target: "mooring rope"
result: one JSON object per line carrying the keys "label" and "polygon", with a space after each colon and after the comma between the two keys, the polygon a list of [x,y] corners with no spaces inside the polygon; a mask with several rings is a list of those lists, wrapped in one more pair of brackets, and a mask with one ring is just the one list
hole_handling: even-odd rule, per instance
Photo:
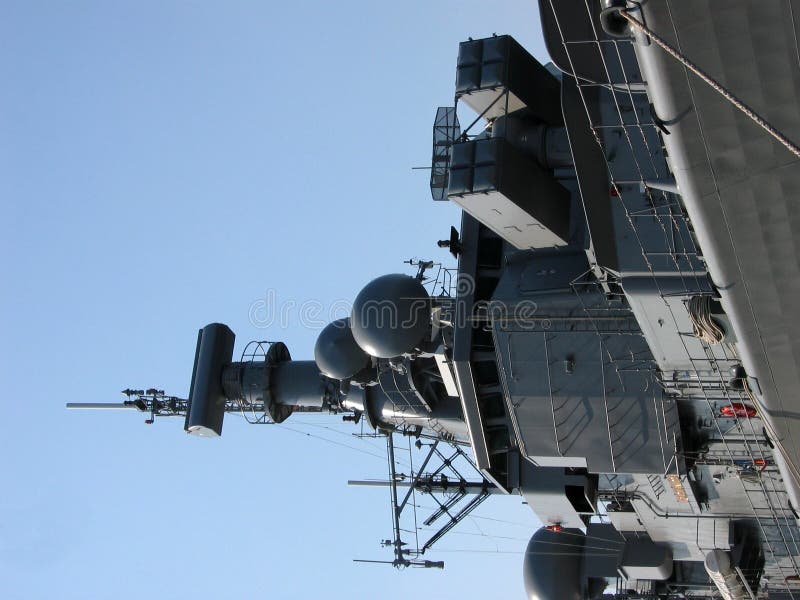
{"label": "mooring rope", "polygon": [[713,318],[711,312],[711,297],[703,295],[691,297],[688,304],[688,313],[693,325],[694,335],[705,342],[710,345],[717,345],[723,342],[725,336],[725,332],[716,322]]}

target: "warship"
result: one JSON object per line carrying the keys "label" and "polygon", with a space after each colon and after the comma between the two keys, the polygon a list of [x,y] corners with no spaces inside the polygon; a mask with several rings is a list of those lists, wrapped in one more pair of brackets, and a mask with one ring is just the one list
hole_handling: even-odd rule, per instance
{"label": "warship", "polygon": [[[454,104],[436,109],[430,179],[432,201],[453,202],[462,209],[462,221],[437,243],[457,258],[457,269],[425,260],[411,262],[412,272],[387,274],[368,283],[353,301],[350,317],[336,320],[321,331],[311,361],[294,360],[282,342],[252,342],[234,358],[235,333],[218,322],[200,328],[187,399],[156,389],[127,389],[120,405],[70,403],[69,408],[126,408],[155,417],[180,416],[189,435],[219,437],[227,412],[241,413],[253,424],[279,424],[299,412],[328,412],[387,442],[387,480],[351,482],[388,487],[394,524],[383,562],[398,567],[441,568],[436,543],[491,495],[520,495],[543,524],[530,538],[521,567],[527,597],[538,600],[621,599],[800,599],[800,398],[800,325],[792,313],[800,293],[800,151],[790,140],[800,140],[800,58],[793,2],[714,1],[539,0],[542,33],[552,62],[543,66],[509,35],[467,40],[458,46]],[[427,541],[409,536],[402,522],[415,508],[418,493],[434,498],[437,508],[423,523],[439,528]],[[413,442],[422,460],[408,470],[397,461],[396,441]],[[463,128],[457,116],[469,108],[475,119]]]}

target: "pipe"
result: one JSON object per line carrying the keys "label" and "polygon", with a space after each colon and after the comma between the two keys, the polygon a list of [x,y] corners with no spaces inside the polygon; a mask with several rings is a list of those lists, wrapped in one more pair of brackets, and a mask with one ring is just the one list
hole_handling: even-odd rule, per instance
{"label": "pipe", "polygon": [[66,409],[81,410],[113,410],[136,409],[135,405],[122,403],[99,403],[77,402],[71,402],[66,404]]}

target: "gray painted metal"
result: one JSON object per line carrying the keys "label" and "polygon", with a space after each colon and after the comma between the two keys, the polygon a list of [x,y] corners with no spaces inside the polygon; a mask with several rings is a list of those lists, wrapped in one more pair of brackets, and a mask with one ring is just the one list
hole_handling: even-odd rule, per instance
{"label": "gray painted metal", "polygon": [[[533,465],[531,461],[523,459],[520,463],[520,478],[519,485],[520,493],[542,523],[549,524],[558,524],[566,528],[585,529],[582,516],[594,511],[588,508],[594,506],[594,481],[584,474],[571,473],[562,466],[542,467]],[[565,492],[568,488],[572,493],[568,496]],[[580,502],[575,502],[576,496]]]}
{"label": "gray painted metal", "polygon": [[[647,370],[637,371],[628,357],[634,340],[638,342],[637,352],[647,351],[646,345],[641,338],[614,336],[604,341],[594,333],[504,331],[494,328],[510,407],[523,452],[537,464],[561,464],[565,466],[586,466],[593,473],[643,473],[664,472],[672,461],[674,450],[673,434],[677,434],[677,414],[674,400],[665,397],[652,372]],[[626,372],[618,367],[620,362],[633,369]],[[573,364],[571,373],[564,366],[567,361]]]}
{"label": "gray painted metal", "polygon": [[[511,36],[495,36],[488,38],[460,43],[456,79],[456,94],[458,99],[464,102],[479,114],[484,113],[487,119],[496,118],[526,107],[540,120],[552,125],[558,125],[562,123],[557,80]],[[506,89],[509,93],[507,97],[503,98]]]}
{"label": "gray painted metal", "polygon": [[[609,180],[602,152],[590,130],[586,126],[586,120],[583,104],[576,88],[575,80],[565,74],[562,78],[562,104],[565,124],[572,152],[576,177],[579,183],[579,192],[587,229],[589,234],[584,244],[599,265],[612,270],[618,270],[616,243],[617,238],[613,222]],[[589,90],[591,97],[596,97],[600,90]]]}
{"label": "gray painted metal", "polygon": [[664,546],[660,546],[648,539],[627,541],[621,562],[620,569],[628,578],[633,579],[653,581],[661,581],[669,579],[673,572],[673,558],[670,549]]}
{"label": "gray painted metal", "polygon": [[293,407],[297,406],[306,407],[322,407],[326,396],[326,385],[317,365],[314,361],[288,361],[273,365],[270,377],[270,391],[274,402],[283,405]]}
{"label": "gray painted metal", "polygon": [[452,149],[448,198],[518,249],[543,248],[566,245],[569,237],[569,192],[547,171],[503,139],[490,138],[456,144]]}
{"label": "gray painted metal", "polygon": [[587,11],[587,6],[583,0],[568,1],[539,0],[539,10],[545,44],[548,54],[559,69],[565,73],[573,73],[584,80],[600,83],[606,83],[619,80],[609,76],[599,55],[596,45],[582,44],[567,47],[562,40],[575,41],[595,40],[596,32],[600,31],[599,11]]}
{"label": "gray painted metal", "polygon": [[[537,254],[524,256],[508,265],[493,298],[509,316],[504,320],[495,319],[492,326],[507,404],[522,452],[538,465],[585,466],[593,473],[643,473],[666,472],[673,460],[675,445],[679,436],[677,410],[673,399],[666,397],[658,384],[649,349],[631,313],[624,305],[611,301],[591,286],[581,285],[580,275],[587,268],[583,254]],[[523,302],[537,309],[526,319],[519,318]]]}
{"label": "gray painted metal", "polygon": [[[670,154],[670,163],[723,306],[737,333],[739,351],[749,375],[756,378],[769,419],[782,437],[790,462],[800,464],[800,409],[796,392],[800,387],[800,321],[793,317],[800,292],[800,263],[796,246],[800,228],[800,171],[797,159],[707,86],[688,75],[683,67],[654,45],[635,47],[658,117],[668,125],[670,135],[663,137]],[[713,2],[693,1],[672,14],[663,3],[647,3],[643,10],[647,24],[761,113],[790,139],[800,139],[800,74],[796,51],[797,30],[790,2],[760,4],[730,3],[721,12]],[[783,475],[797,498],[800,485],[789,472]]]}
{"label": "gray painted metal", "polygon": [[231,362],[235,338],[234,334],[226,325],[216,323],[205,326],[199,333],[189,397],[189,407],[186,417],[184,428],[188,433],[204,437],[218,437],[221,433],[227,399],[222,386],[222,373],[225,366]]}
{"label": "gray painted metal", "polygon": [[[491,467],[488,444],[485,432],[484,423],[478,403],[476,386],[471,361],[474,333],[472,320],[465,318],[473,313],[475,302],[475,285],[462,285],[457,290],[457,305],[460,310],[454,325],[453,358],[453,369],[459,391],[459,398],[476,464],[486,476]],[[478,268],[478,258],[477,254],[480,231],[480,223],[470,215],[462,212],[461,235],[463,248],[459,256],[459,275],[468,282],[476,282]]]}
{"label": "gray painted metal", "polygon": [[336,320],[327,325],[320,333],[317,339],[314,351],[315,360],[321,372],[327,376],[335,379],[344,380],[348,379],[369,366],[371,361],[369,355],[358,345],[353,336],[350,326],[350,318]]}
{"label": "gray painted metal", "polygon": [[435,405],[430,406],[416,387],[410,372],[409,361],[403,364],[384,370],[378,375],[377,385],[369,385],[364,388],[363,405],[370,424],[376,428],[391,430],[396,428],[400,429],[419,428],[444,439],[465,442],[469,439],[458,398],[444,396],[439,398]]}
{"label": "gray painted metal", "polygon": [[610,578],[617,577],[619,573],[618,569],[625,547],[626,538],[611,524],[594,522],[586,525],[586,538],[588,542],[584,555],[583,572],[585,576],[595,578]]}
{"label": "gray painted metal", "polygon": [[[657,363],[662,372],[693,371],[697,365],[696,357],[703,357],[706,350],[702,342],[697,337],[684,335],[693,330],[687,307],[687,301],[691,296],[701,294],[711,294],[712,290],[706,278],[689,278],[681,276],[657,277],[630,277],[622,280],[623,289]],[[723,361],[727,358],[725,348],[719,345],[708,349],[718,360]]]}
{"label": "gray painted metal", "polygon": [[523,570],[524,581],[527,594],[530,600],[585,600],[585,586],[582,580],[582,567],[584,547],[584,533],[577,529],[566,529],[559,531],[552,531],[542,527],[533,535],[526,549]]}
{"label": "gray painted metal", "polygon": [[550,169],[562,167],[571,167],[573,163],[573,156],[570,149],[566,128],[549,126],[525,116],[525,111],[520,111],[512,115],[499,117],[493,122],[491,129],[491,137],[505,139],[513,146],[535,159],[543,168]]}
{"label": "gray painted metal", "polygon": [[413,351],[421,345],[430,330],[431,307],[429,294],[418,280],[407,275],[399,274],[390,274],[376,278],[364,287],[355,299],[350,319],[350,324],[354,339],[363,350],[372,356],[382,358],[393,358]]}

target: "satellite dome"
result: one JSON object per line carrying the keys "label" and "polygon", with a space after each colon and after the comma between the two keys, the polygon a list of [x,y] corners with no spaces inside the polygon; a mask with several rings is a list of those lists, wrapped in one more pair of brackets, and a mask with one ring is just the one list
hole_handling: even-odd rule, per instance
{"label": "satellite dome", "polygon": [[531,600],[584,600],[582,577],[582,560],[584,540],[584,535],[579,529],[566,529],[542,527],[532,537],[527,547],[524,560],[523,574],[527,597]]}
{"label": "satellite dome", "polygon": [[421,283],[415,278],[401,274],[389,274],[377,278],[365,286],[355,299],[350,321],[353,336],[360,347],[370,355],[381,358],[392,358],[411,351],[422,342],[429,330],[431,315],[430,297]]}
{"label": "satellite dome", "polygon": [[323,374],[334,379],[345,380],[351,378],[370,364],[370,357],[356,342],[350,327],[350,318],[336,320],[327,325],[321,332],[315,344],[314,355],[317,366]]}

